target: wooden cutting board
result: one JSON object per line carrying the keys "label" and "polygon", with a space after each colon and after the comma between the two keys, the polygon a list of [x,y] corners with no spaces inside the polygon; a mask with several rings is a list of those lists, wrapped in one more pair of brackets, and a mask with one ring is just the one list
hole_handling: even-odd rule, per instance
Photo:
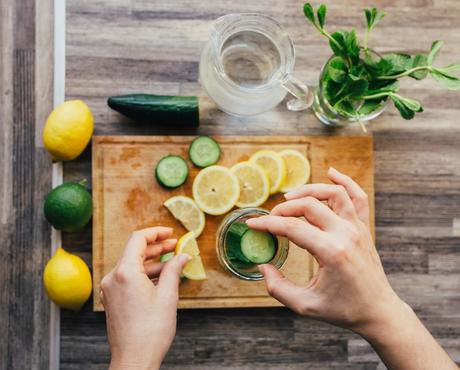
{"label": "wooden cutting board", "polygon": [[[154,177],[154,168],[159,159],[168,154],[177,154],[187,158],[188,147],[193,137],[185,136],[94,136],[92,156],[94,210],[93,223],[93,255],[94,311],[103,310],[99,294],[101,278],[114,267],[122,252],[131,232],[137,229],[157,225],[174,227],[174,237],[180,237],[186,231],[162,205],[165,200],[176,195],[192,196],[191,187],[198,170],[190,163],[190,177],[182,187],[172,190],[167,190],[159,186]],[[308,157],[312,166],[311,182],[327,182],[327,169],[332,166],[354,178],[369,194],[372,214],[372,228],[374,223],[373,146],[372,137],[318,136],[284,137],[270,136],[242,137],[238,136],[215,137],[222,149],[221,165],[228,166],[247,159],[254,152],[261,149],[297,149]],[[217,259],[215,249],[215,234],[223,216],[206,216],[206,228],[198,240],[208,279],[201,281],[186,281],[181,282],[179,308],[256,307],[280,305],[277,301],[268,296],[263,281],[255,282],[244,281],[232,276],[223,269]],[[316,262],[308,253],[291,243],[288,259],[282,269],[287,276],[298,284],[305,284],[315,272]],[[284,200],[281,194],[272,197],[261,207],[269,209]]]}

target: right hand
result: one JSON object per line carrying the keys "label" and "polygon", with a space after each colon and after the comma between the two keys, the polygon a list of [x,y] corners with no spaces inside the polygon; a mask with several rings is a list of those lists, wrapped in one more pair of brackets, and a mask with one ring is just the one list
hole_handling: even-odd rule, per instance
{"label": "right hand", "polygon": [[[369,225],[369,207],[367,195],[351,178],[331,168],[328,173],[328,178],[335,184],[309,184],[285,195],[287,201],[275,207],[269,215],[248,220],[247,224],[251,228],[286,237],[300,247],[310,252],[318,262],[319,268],[316,274],[306,286],[298,286],[286,278],[279,270],[268,264],[258,266],[264,277],[269,294],[297,313],[347,328],[362,334],[371,326],[386,317],[393,316],[395,307],[407,306],[398,297],[391,287],[387,279],[373,241]],[[303,216],[306,221],[298,219]]]}

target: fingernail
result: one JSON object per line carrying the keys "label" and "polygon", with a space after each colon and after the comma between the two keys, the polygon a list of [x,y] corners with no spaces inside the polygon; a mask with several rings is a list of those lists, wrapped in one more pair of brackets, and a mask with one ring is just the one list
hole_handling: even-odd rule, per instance
{"label": "fingernail", "polygon": [[329,167],[329,172],[332,172],[330,171],[337,173],[339,173],[339,171],[333,167],[331,167],[333,166]]}
{"label": "fingernail", "polygon": [[182,253],[178,255],[179,260],[180,261],[178,262],[185,263],[191,260],[192,258],[191,256],[187,254],[182,254]]}

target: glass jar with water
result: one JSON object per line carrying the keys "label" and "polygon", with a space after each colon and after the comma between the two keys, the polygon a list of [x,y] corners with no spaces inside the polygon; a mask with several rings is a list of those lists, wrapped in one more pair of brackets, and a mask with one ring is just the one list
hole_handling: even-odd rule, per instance
{"label": "glass jar with water", "polygon": [[222,110],[230,114],[243,116],[259,114],[271,109],[280,103],[289,91],[293,96],[293,100],[288,101],[287,106],[290,110],[303,110],[309,108],[312,103],[312,95],[304,84],[292,76],[295,58],[294,46],[286,31],[272,18],[258,14],[247,13],[226,15],[216,20],[211,29],[211,36],[202,53],[200,64],[200,82],[209,95]]}

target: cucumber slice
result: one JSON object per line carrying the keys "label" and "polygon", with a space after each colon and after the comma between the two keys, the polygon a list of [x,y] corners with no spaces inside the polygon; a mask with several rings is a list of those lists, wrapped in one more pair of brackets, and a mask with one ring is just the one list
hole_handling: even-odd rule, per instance
{"label": "cucumber slice", "polygon": [[245,232],[241,238],[241,251],[244,256],[250,261],[256,264],[261,264],[269,262],[275,256],[276,250],[276,246],[275,237],[271,234],[266,232],[262,232],[249,229],[249,230]]}
{"label": "cucumber slice", "polygon": [[170,260],[174,257],[174,252],[169,252],[160,256],[160,262],[164,263],[169,261]]}
{"label": "cucumber slice", "polygon": [[189,156],[194,165],[201,168],[207,167],[215,164],[219,160],[221,152],[219,144],[212,138],[208,136],[199,136],[192,141],[189,148]]}
{"label": "cucumber slice", "polygon": [[[173,252],[169,252],[160,256],[160,261],[161,263],[165,263],[172,259],[175,255],[175,253]],[[181,278],[185,278],[183,274],[181,272],[180,277]]]}
{"label": "cucumber slice", "polygon": [[234,260],[242,262],[246,264],[252,264],[252,262],[245,257],[241,251],[241,238],[249,229],[245,222],[234,222],[230,227],[227,232],[226,239],[227,255],[230,260]]}
{"label": "cucumber slice", "polygon": [[155,170],[155,175],[158,182],[163,186],[169,188],[176,188],[182,185],[186,181],[189,174],[188,167],[186,161],[182,157],[173,155],[169,155],[162,158],[158,163]]}

